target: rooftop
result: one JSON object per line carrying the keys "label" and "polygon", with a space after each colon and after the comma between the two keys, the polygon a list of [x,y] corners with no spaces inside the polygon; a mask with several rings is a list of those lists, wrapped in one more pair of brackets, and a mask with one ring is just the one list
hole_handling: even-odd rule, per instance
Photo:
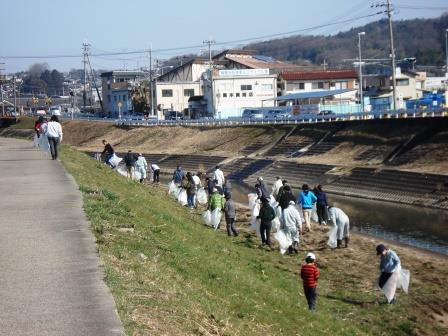
{"label": "rooftop", "polygon": [[354,70],[329,70],[327,71],[322,71],[300,72],[283,72],[279,76],[285,80],[314,80],[337,79],[354,79],[358,78],[358,73]]}

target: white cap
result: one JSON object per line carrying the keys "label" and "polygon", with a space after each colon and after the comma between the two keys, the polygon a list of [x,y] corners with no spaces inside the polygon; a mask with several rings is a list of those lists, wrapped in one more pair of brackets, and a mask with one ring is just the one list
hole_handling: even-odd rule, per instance
{"label": "white cap", "polygon": [[218,192],[217,188],[213,188],[212,192]]}
{"label": "white cap", "polygon": [[310,252],[310,253],[307,254],[305,259],[308,259],[309,258],[313,260],[316,260],[316,258],[314,254]]}
{"label": "white cap", "polygon": [[260,175],[260,177],[258,177],[258,181],[263,181],[263,179]]}

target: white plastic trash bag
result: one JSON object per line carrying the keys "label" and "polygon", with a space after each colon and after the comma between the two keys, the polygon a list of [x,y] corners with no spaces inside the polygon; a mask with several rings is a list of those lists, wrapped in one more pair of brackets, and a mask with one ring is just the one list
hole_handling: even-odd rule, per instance
{"label": "white plastic trash bag", "polygon": [[36,133],[33,138],[33,147],[37,148],[38,146],[39,148],[39,138]]}
{"label": "white plastic trash bag", "polygon": [[335,225],[333,225],[330,230],[329,233],[329,237],[327,243],[327,245],[331,248],[336,248],[337,246],[337,239],[338,227]]}
{"label": "white plastic trash bag", "polygon": [[169,195],[170,195],[174,196],[176,193],[177,186],[176,185],[174,182],[175,181],[171,181],[168,186],[168,191]]}
{"label": "white plastic trash bag", "polygon": [[256,203],[258,198],[257,194],[253,193],[249,193],[251,194],[248,194],[249,208],[251,210],[253,209]]}
{"label": "white plastic trash bag", "polygon": [[278,207],[274,208],[276,213],[276,217],[281,218],[282,218],[282,208],[280,206],[276,206]]}
{"label": "white plastic trash bag", "polygon": [[258,217],[260,209],[260,205],[259,203],[255,203],[254,207],[251,212],[252,217]]}
{"label": "white plastic trash bag", "polygon": [[203,205],[207,204],[208,200],[207,194],[204,188],[200,188],[197,193],[197,200],[199,204]]}
{"label": "white plastic trash bag", "polygon": [[318,223],[317,207],[316,204],[314,204],[312,209],[311,216],[311,220],[314,222]]}
{"label": "white plastic trash bag", "polygon": [[202,218],[204,222],[207,226],[210,226],[211,224],[211,212],[212,211],[208,210],[203,213]]}
{"label": "white plastic trash bag", "polygon": [[272,195],[270,195],[269,203],[271,207],[275,209],[279,204],[276,200],[274,196]]}
{"label": "white plastic trash bag", "polygon": [[274,237],[277,241],[279,244],[281,254],[284,254],[292,244],[292,240],[289,238],[288,237],[283,230],[278,230],[274,235]]}
{"label": "white plastic trash bag", "polygon": [[217,230],[221,220],[221,209],[217,209],[219,208],[215,209],[211,212],[211,224],[215,230]]}
{"label": "white plastic trash bag", "polygon": [[187,205],[188,203],[187,197],[187,193],[185,189],[182,189],[178,195],[177,199],[179,203],[183,206]]}
{"label": "white plastic trash bag", "polygon": [[398,271],[397,269],[398,275],[398,279],[397,288],[401,288],[407,295],[409,289],[410,277],[410,271],[406,269],[401,269],[401,266]]}
{"label": "white plastic trash bag", "polygon": [[250,222],[251,226],[251,229],[256,232],[257,235],[260,236],[260,220],[255,217],[252,217]]}
{"label": "white plastic trash bag", "polygon": [[123,166],[118,166],[116,169],[117,172],[121,175],[126,177],[127,176],[127,172],[125,167]]}
{"label": "white plastic trash bag", "polygon": [[122,160],[122,158],[120,158],[114,153],[111,158],[110,158],[108,163],[113,166],[116,167]]}
{"label": "white plastic trash bag", "polygon": [[279,230],[280,228],[280,219],[277,217],[276,217],[272,220],[271,224],[272,222],[272,226],[271,228],[272,232],[275,232]]}
{"label": "white plastic trash bag", "polygon": [[38,142],[39,147],[43,152],[48,153],[50,149],[50,147],[47,136],[43,134],[41,135],[40,136]]}
{"label": "white plastic trash bag", "polygon": [[381,290],[384,294],[386,298],[389,303],[394,299],[397,288],[402,288],[405,293],[408,293],[410,278],[410,270],[403,270],[400,265],[396,271],[392,274],[385,284]]}

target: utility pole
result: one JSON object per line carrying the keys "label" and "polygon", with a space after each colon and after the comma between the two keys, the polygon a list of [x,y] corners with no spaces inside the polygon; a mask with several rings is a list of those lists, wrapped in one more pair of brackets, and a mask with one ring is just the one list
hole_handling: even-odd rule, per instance
{"label": "utility pole", "polygon": [[204,40],[203,43],[208,45],[209,59],[209,78],[210,82],[211,98],[211,112],[214,118],[215,116],[215,105],[214,92],[213,69],[211,47],[211,45],[216,43],[215,41],[210,38],[209,40]]}
{"label": "utility pole", "polygon": [[323,66],[323,70],[326,71],[327,70],[326,67],[328,64],[327,62],[326,64],[326,59],[324,59],[322,64],[321,65]]}
{"label": "utility pole", "polygon": [[210,71],[212,68],[212,60],[211,45],[216,43],[215,41],[210,38],[209,40],[205,40],[204,39],[203,44],[207,44],[208,45],[209,59],[209,65]]}
{"label": "utility pole", "polygon": [[361,42],[361,36],[365,35],[365,32],[359,32],[358,35],[358,41],[359,61],[359,92],[360,100],[361,112],[364,112],[364,108],[363,89],[363,81],[362,62]]}
{"label": "utility pole", "polygon": [[397,94],[396,91],[396,70],[395,53],[394,42],[393,33],[392,18],[392,14],[393,10],[391,0],[387,0],[387,12],[389,24],[390,46],[391,50],[392,68],[392,74],[393,96],[393,110],[396,111]]}
{"label": "utility pole", "polygon": [[151,44],[149,51],[149,59],[150,65],[149,69],[150,77],[150,97],[151,101],[150,114],[153,115],[154,115],[154,99],[153,84],[152,65],[152,46]]}
{"label": "utility pole", "polygon": [[3,89],[3,78],[1,72],[5,69],[2,67],[6,64],[4,63],[0,63],[0,97],[2,105],[2,114],[3,118],[5,114],[4,106]]}
{"label": "utility pole", "polygon": [[16,116],[17,108],[17,103],[16,86],[16,78],[14,74],[13,79],[13,86],[14,102],[14,117]]}
{"label": "utility pole", "polygon": [[84,74],[84,78],[83,97],[83,105],[84,113],[86,110],[87,90],[86,91],[87,81],[87,71],[88,55],[90,47],[90,43],[89,45],[86,41],[82,44],[83,48],[83,60]]}

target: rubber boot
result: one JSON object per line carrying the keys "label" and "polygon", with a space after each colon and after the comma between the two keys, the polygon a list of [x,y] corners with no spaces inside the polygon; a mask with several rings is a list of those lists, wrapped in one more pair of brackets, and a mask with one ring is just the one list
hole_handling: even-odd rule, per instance
{"label": "rubber boot", "polygon": [[345,248],[349,247],[348,246],[348,244],[350,239],[351,238],[347,237],[345,239]]}
{"label": "rubber boot", "polygon": [[288,254],[292,254],[293,252],[293,247],[291,244],[288,248]]}
{"label": "rubber boot", "polygon": [[296,240],[293,244],[293,249],[295,254],[298,254],[298,243]]}
{"label": "rubber boot", "polygon": [[342,240],[337,240],[337,248],[341,248],[342,242]]}

